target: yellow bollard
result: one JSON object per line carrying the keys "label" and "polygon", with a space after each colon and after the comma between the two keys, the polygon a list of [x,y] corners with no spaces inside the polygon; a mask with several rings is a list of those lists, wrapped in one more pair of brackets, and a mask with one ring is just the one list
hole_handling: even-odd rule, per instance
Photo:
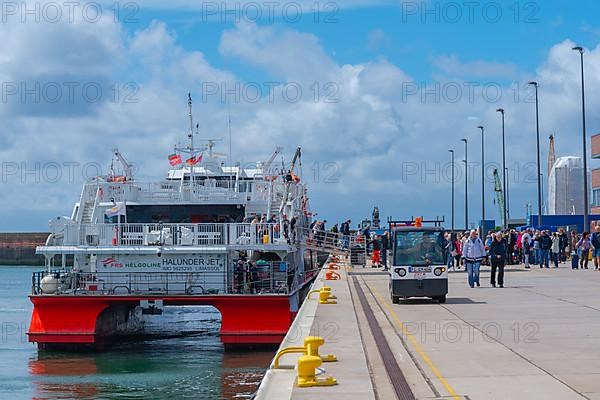
{"label": "yellow bollard", "polygon": [[279,369],[280,367],[279,361],[281,357],[287,354],[297,353],[306,354],[306,347],[302,347],[296,346],[298,347],[289,347],[279,350],[276,355],[273,362],[273,369]]}
{"label": "yellow bollard", "polygon": [[304,347],[305,345],[307,355],[320,357],[323,362],[337,362],[337,358],[334,354],[322,355],[319,354],[319,349],[325,342],[323,338],[315,336],[309,336],[304,339]]}
{"label": "yellow bollard", "polygon": [[324,291],[325,291],[329,293],[329,299],[337,299],[337,297],[330,294],[332,289],[330,288],[332,287],[324,286],[319,290]]}
{"label": "yellow bollard", "polygon": [[337,385],[337,381],[334,377],[316,378],[316,370],[323,362],[320,357],[308,355],[303,355],[298,359],[297,370],[298,370],[297,385],[300,387],[327,386]]}
{"label": "yellow bollard", "polygon": [[311,294],[315,293],[319,293],[319,303],[322,304],[337,304],[337,301],[335,301],[336,297],[331,295],[331,288],[327,287],[323,287],[323,288],[316,290],[309,291],[308,298],[310,298]]}

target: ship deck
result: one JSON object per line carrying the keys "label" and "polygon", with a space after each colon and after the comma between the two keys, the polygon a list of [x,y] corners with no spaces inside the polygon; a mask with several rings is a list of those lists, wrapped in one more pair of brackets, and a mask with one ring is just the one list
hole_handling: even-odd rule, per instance
{"label": "ship deck", "polygon": [[[600,399],[600,353],[596,350],[600,342],[600,297],[597,290],[600,279],[600,273],[592,270],[573,270],[564,263],[559,269],[525,269],[521,266],[508,267],[505,277],[505,288],[492,288],[489,283],[489,268],[482,267],[481,288],[468,288],[465,272],[450,272],[448,302],[444,304],[418,299],[404,301],[393,306],[388,295],[388,275],[379,270],[358,268],[341,271],[342,280],[323,282],[317,279],[316,288],[327,284],[339,299],[337,305],[318,305],[316,300],[306,300],[281,347],[299,345],[310,329],[326,339],[320,353],[334,353],[339,362],[322,364],[322,376],[334,376],[338,381],[338,386],[301,388],[294,385],[296,373],[293,369],[269,369],[258,392],[258,399],[307,399],[311,398],[348,399]],[[295,356],[286,356],[286,365],[296,364]]]}

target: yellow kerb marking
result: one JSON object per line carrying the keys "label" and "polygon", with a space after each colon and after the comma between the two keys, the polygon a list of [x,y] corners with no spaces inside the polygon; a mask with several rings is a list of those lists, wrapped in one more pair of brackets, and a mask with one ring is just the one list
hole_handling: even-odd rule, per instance
{"label": "yellow kerb marking", "polygon": [[400,319],[389,303],[382,298],[376,290],[365,282],[367,286],[374,294],[378,302],[384,306],[388,310],[398,326],[419,355],[431,370],[436,377],[446,390],[451,397],[455,400],[460,400],[461,398],[450,385],[420,346],[418,342],[412,334],[408,333]]}

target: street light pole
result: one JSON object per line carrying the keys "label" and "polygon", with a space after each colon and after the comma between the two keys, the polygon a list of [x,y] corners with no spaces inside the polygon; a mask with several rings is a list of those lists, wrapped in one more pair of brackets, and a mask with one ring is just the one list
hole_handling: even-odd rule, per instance
{"label": "street light pole", "polygon": [[506,200],[506,204],[505,204],[507,216],[507,220],[510,220],[510,206],[509,201],[510,203],[509,188],[509,182],[510,178],[509,177],[508,168],[506,168],[507,179],[506,184],[506,194],[505,192]]}
{"label": "street light pole", "polygon": [[455,185],[454,164],[455,166],[454,157],[454,150],[448,150],[451,154],[451,166],[452,170],[451,175],[451,193],[452,197],[451,202],[451,228],[454,232],[455,224]]}
{"label": "street light pole", "polygon": [[503,199],[504,203],[503,218],[504,223],[503,226],[504,229],[507,229],[508,225],[508,214],[507,207],[508,209],[507,194],[507,188],[506,165],[505,138],[505,109],[500,108],[495,111],[501,113],[502,121],[502,155],[503,177]]}
{"label": "street light pole", "polygon": [[464,160],[465,166],[465,230],[469,230],[468,207],[468,139],[464,138],[460,140],[463,141],[465,145],[465,156]]}
{"label": "street light pole", "polygon": [[588,188],[587,159],[587,145],[586,122],[585,97],[584,63],[584,49],[580,46],[572,48],[580,53],[581,67],[581,77],[582,99],[582,131],[583,153],[583,172],[584,186],[583,184],[584,192],[584,231],[589,230],[589,211]]}
{"label": "street light pole", "polygon": [[541,178],[540,155],[540,146],[539,123],[539,109],[538,86],[538,82],[532,81],[528,83],[534,86],[535,90],[536,117],[536,130],[537,134],[536,138],[537,142],[537,168],[538,204],[538,226],[542,226],[542,206],[541,183]]}
{"label": "street light pole", "polygon": [[484,234],[485,222],[486,218],[485,217],[485,160],[484,153],[485,155],[484,138],[484,126],[477,126],[481,131],[481,156],[482,164],[481,168],[482,186],[482,211],[481,234],[482,238]]}

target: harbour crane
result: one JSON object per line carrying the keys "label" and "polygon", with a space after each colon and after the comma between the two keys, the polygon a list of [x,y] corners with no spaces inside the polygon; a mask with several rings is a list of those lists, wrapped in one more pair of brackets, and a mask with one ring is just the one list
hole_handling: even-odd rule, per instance
{"label": "harbour crane", "polygon": [[496,196],[496,200],[495,200],[498,205],[500,213],[500,218],[502,222],[502,226],[505,226],[504,215],[505,215],[504,210],[505,208],[503,190],[498,171],[496,168],[493,172],[494,180],[494,189]]}
{"label": "harbour crane", "polygon": [[[121,164],[123,168],[124,176],[125,180],[129,181],[133,179],[133,165],[126,160],[120,151],[116,148],[115,147],[112,151],[115,157]],[[111,163],[111,174],[114,178],[115,174]]]}

